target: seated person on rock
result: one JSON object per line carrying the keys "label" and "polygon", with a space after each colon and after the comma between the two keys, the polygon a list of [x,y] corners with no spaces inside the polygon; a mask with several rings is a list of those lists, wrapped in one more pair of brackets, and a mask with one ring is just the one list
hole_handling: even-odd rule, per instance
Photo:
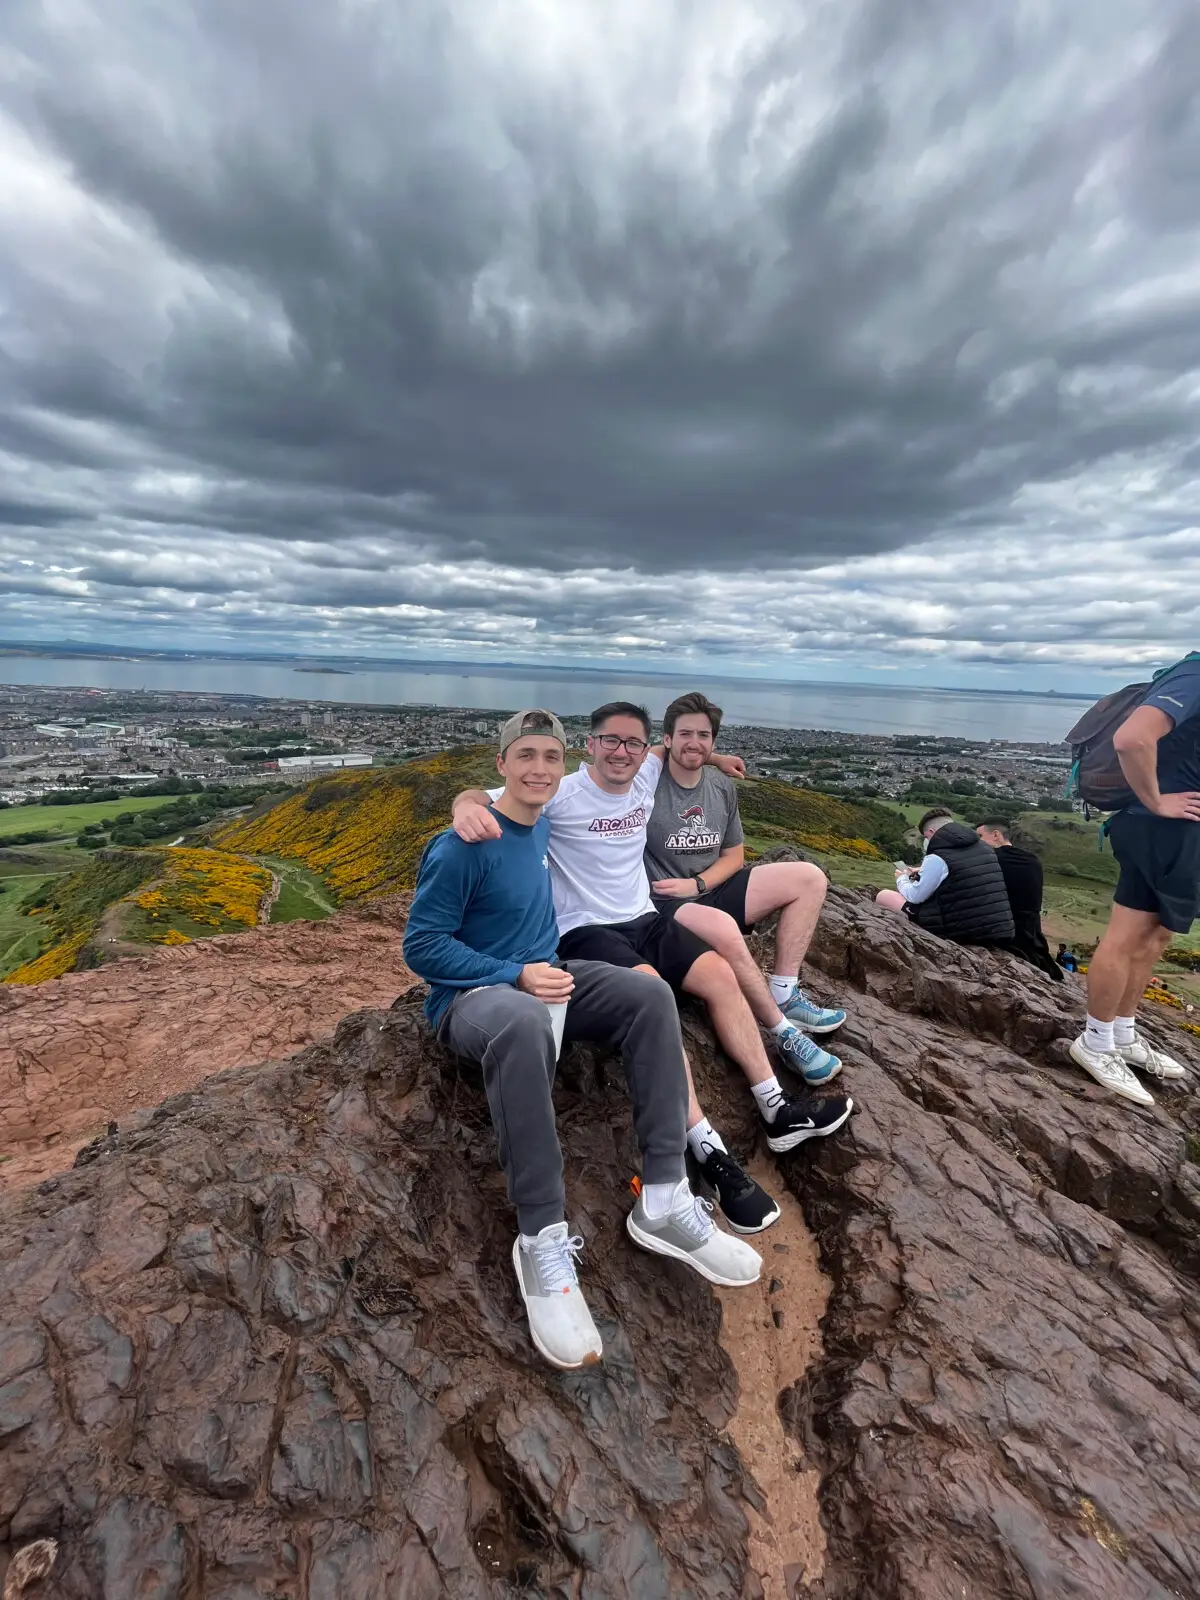
{"label": "seated person on rock", "polygon": [[[647,831],[645,862],[656,910],[692,930],[731,965],[756,1021],[769,1033],[782,1060],[813,1086],[829,1083],[841,1070],[841,1060],[814,1043],[802,1029],[816,1035],[830,1035],[845,1023],[846,1011],[817,1006],[798,985],[798,976],[826,896],[828,881],[820,867],[806,862],[783,862],[746,866],[737,790],[733,779],[710,762],[723,711],[698,692],[682,696],[667,707],[663,717],[663,742],[667,759],[659,778]],[[780,912],[771,979],[766,980],[746,945],[745,934],[774,911]]]}
{"label": "seated person on rock", "polygon": [[1041,922],[1044,887],[1044,876],[1041,862],[1035,854],[1012,844],[1011,825],[1006,818],[988,818],[976,826],[977,836],[994,849],[1004,878],[1014,922],[1015,934],[1010,950],[1022,959],[1035,966],[1056,981],[1062,981],[1063,971],[1051,953],[1043,931]]}
{"label": "seated person on rock", "polygon": [[917,826],[926,844],[926,857],[920,868],[897,868],[896,890],[882,890],[876,895],[877,904],[906,913],[920,928],[962,945],[1011,945],[1015,931],[1008,893],[995,851],[942,807],[927,811]]}
{"label": "seated person on rock", "polygon": [[[655,911],[644,864],[647,825],[662,767],[661,753],[649,749],[650,725],[645,708],[617,701],[592,713],[588,750],[593,762],[566,776],[544,809],[549,828],[549,863],[559,930],[559,957],[568,960],[596,960],[662,977],[673,988],[704,1000],[720,1042],[748,1078],[770,1149],[780,1153],[841,1128],[853,1109],[849,1098],[784,1094],[772,1069],[757,1026],[732,967],[689,928]],[[702,1111],[689,1078],[688,1141],[702,1177],[716,1195],[726,1219],[738,1232],[755,1233],[778,1219],[779,1207],[742,1169]],[[467,843],[495,838],[500,830],[487,793],[471,790],[454,801],[454,829]],[[739,769],[737,757],[715,758]]]}
{"label": "seated person on rock", "polygon": [[1109,819],[1107,834],[1120,870],[1109,923],[1088,966],[1086,1030],[1069,1046],[1072,1057],[1092,1077],[1121,1096],[1143,1106],[1154,1102],[1133,1069],[1161,1083],[1185,1079],[1187,1070],[1137,1031],[1135,1016],[1155,967],[1174,936],[1187,934],[1200,914],[1200,654],[1193,654],[1155,679],[1143,700],[1112,735],[1116,756],[1134,801]]}
{"label": "seated person on rock", "polygon": [[602,1343],[579,1287],[576,1264],[583,1243],[566,1226],[562,1160],[552,1100],[557,1054],[550,1006],[565,1004],[563,1040],[595,1040],[620,1049],[633,1103],[634,1126],[642,1156],[642,1188],[626,1223],[631,1239],[646,1250],[680,1260],[714,1283],[741,1286],[757,1280],[762,1262],[750,1245],[715,1228],[708,1206],[693,1196],[685,1174],[687,1079],[677,1010],[670,988],[658,977],[588,960],[556,963],[557,930],[547,855],[550,826],[541,813],[563,777],[566,740],[559,720],[543,710],[520,712],[502,730],[497,766],[506,783],[490,813],[496,831],[481,844],[467,845],[450,829],[435,837],[423,856],[403,944],[406,964],[430,984],[426,1013],[447,1049],[480,1065],[519,1232],[513,1248],[514,1266],[535,1347],[556,1368],[577,1368],[600,1359]]}

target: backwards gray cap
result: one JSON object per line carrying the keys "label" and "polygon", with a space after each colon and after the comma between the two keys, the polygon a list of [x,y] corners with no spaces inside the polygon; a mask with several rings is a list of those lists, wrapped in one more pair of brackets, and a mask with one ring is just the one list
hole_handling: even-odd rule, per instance
{"label": "backwards gray cap", "polygon": [[524,734],[538,734],[556,739],[566,749],[567,741],[562,724],[552,712],[538,708],[517,712],[502,727],[499,744],[499,751],[502,756],[509,746]]}

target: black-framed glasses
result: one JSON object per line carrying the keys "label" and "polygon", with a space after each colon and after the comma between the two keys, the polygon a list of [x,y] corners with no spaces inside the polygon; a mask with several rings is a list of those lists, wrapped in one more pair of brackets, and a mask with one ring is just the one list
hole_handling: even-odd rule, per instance
{"label": "black-framed glasses", "polygon": [[593,736],[597,744],[607,752],[614,752],[623,746],[631,757],[642,754],[648,747],[647,741],[636,737],[622,738],[612,734],[600,734]]}

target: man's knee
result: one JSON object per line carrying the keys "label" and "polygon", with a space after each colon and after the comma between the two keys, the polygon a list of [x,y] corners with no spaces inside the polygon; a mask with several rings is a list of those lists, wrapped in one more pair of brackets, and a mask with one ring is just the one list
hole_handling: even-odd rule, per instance
{"label": "man's knee", "polygon": [[614,992],[638,1007],[644,1009],[671,1010],[675,1009],[675,997],[669,985],[650,966],[641,966],[631,969],[614,969],[621,975],[613,978]]}
{"label": "man's knee", "polygon": [[685,990],[707,1001],[719,1001],[726,996],[741,993],[736,976],[726,960],[715,951],[709,951],[697,958],[689,970],[684,983]]}
{"label": "man's knee", "polygon": [[497,989],[497,1002],[493,1014],[497,1025],[495,1031],[518,1035],[523,1038],[537,1039],[542,1034],[552,1037],[552,1027],[549,1009],[545,1003],[534,996],[513,988]]}
{"label": "man's knee", "polygon": [[794,891],[790,898],[795,900],[823,902],[827,892],[828,879],[824,871],[816,863],[806,862],[786,863],[789,885]]}

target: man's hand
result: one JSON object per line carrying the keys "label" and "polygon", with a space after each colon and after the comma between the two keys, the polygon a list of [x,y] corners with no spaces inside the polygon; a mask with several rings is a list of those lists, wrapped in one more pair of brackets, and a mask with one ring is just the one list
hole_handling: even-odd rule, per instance
{"label": "man's hand", "polygon": [[454,810],[452,821],[455,833],[465,842],[472,843],[502,837],[502,829],[496,816],[488,807],[472,801],[463,801]]}
{"label": "man's hand", "polygon": [[735,778],[744,778],[746,774],[745,763],[741,757],[733,754],[717,752],[713,752],[710,758],[709,763],[728,776]]}
{"label": "man's hand", "polygon": [[574,987],[574,980],[570,972],[549,963],[540,962],[525,965],[517,980],[517,988],[546,1003],[561,1003],[567,1001]]}
{"label": "man's hand", "polygon": [[675,898],[684,898],[697,897],[700,891],[694,878],[669,878],[654,881],[651,886],[654,893],[663,896]]}
{"label": "man's hand", "polygon": [[1190,791],[1177,793],[1160,794],[1158,802],[1152,809],[1156,816],[1196,821],[1200,821],[1200,792]]}

